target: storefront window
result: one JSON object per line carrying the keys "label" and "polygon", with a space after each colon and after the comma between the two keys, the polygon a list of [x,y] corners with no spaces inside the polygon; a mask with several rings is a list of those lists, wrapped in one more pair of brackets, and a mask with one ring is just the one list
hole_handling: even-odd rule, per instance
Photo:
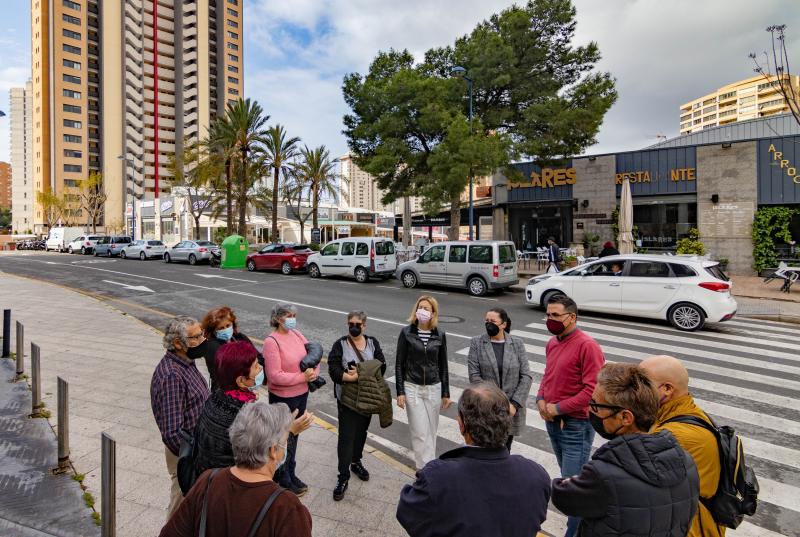
{"label": "storefront window", "polygon": [[548,237],[553,236],[558,244],[566,248],[572,239],[572,208],[570,203],[563,204],[533,205],[514,206],[509,209],[509,230],[513,241],[518,250],[527,251],[534,250],[538,247],[546,246]]}
{"label": "storefront window", "polygon": [[142,220],[142,238],[151,238],[155,237],[155,224],[154,220]]}
{"label": "storefront window", "polygon": [[670,249],[675,247],[678,240],[687,236],[690,228],[697,227],[697,203],[659,203],[661,204],[634,205],[633,222],[638,231],[637,241],[641,241],[640,247],[655,249]]}

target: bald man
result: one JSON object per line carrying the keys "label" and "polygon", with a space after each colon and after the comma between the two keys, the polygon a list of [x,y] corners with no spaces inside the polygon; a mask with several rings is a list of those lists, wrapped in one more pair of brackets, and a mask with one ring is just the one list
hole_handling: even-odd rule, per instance
{"label": "bald man", "polygon": [[702,426],[668,421],[681,416],[689,416],[696,417],[710,423],[709,418],[694,402],[689,390],[689,375],[684,365],[674,357],[661,355],[647,358],[639,364],[655,386],[659,396],[659,411],[651,433],[667,429],[674,435],[678,442],[693,458],[700,478],[700,504],[687,537],[722,537],[725,533],[725,527],[716,524],[711,514],[702,502],[702,498],[711,498],[717,491],[720,473],[720,462],[717,441],[713,433]]}

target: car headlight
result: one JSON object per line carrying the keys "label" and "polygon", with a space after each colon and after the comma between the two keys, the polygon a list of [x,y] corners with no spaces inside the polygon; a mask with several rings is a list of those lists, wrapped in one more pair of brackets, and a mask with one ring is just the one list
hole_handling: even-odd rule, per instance
{"label": "car headlight", "polygon": [[528,285],[534,285],[538,283],[542,282],[551,277],[550,275],[540,275],[529,279],[528,281]]}

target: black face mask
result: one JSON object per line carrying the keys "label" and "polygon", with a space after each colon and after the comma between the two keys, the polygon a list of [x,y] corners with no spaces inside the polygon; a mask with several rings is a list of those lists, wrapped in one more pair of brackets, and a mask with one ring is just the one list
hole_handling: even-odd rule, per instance
{"label": "black face mask", "polygon": [[360,336],[362,332],[362,330],[361,326],[350,326],[349,328],[349,332],[350,336],[354,338]]}
{"label": "black face mask", "polygon": [[188,358],[195,360],[204,357],[207,349],[207,340],[205,340],[198,345],[194,347],[189,347],[186,352]]}
{"label": "black face mask", "polygon": [[494,337],[497,336],[500,332],[500,328],[495,324],[491,322],[486,322],[485,324],[485,328],[487,332],[487,333],[490,337]]}
{"label": "black face mask", "polygon": [[611,433],[607,432],[604,427],[604,420],[609,418],[616,414],[602,418],[592,412],[589,412],[589,421],[596,433],[606,440],[612,440],[617,436],[617,432],[624,426],[621,426]]}

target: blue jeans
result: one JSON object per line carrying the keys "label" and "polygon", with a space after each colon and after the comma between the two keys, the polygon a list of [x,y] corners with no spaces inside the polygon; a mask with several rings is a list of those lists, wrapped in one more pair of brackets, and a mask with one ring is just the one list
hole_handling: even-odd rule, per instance
{"label": "blue jeans", "polygon": [[[296,477],[295,471],[296,467],[296,456],[298,436],[290,433],[288,438],[286,451],[287,451],[286,462],[276,470],[273,481],[285,488],[291,488],[292,482]],[[308,392],[298,396],[286,398],[269,393],[269,404],[284,403],[289,407],[290,412],[298,410],[297,418],[301,416],[305,413],[308,396]]]}
{"label": "blue jeans", "polygon": [[[551,422],[545,422],[553,450],[560,468],[562,477],[569,477],[579,474],[583,465],[589,460],[593,438],[595,433],[587,419],[579,419],[566,416],[560,416]],[[564,537],[572,537],[576,534],[581,519],[577,517],[568,517],[567,530]]]}

